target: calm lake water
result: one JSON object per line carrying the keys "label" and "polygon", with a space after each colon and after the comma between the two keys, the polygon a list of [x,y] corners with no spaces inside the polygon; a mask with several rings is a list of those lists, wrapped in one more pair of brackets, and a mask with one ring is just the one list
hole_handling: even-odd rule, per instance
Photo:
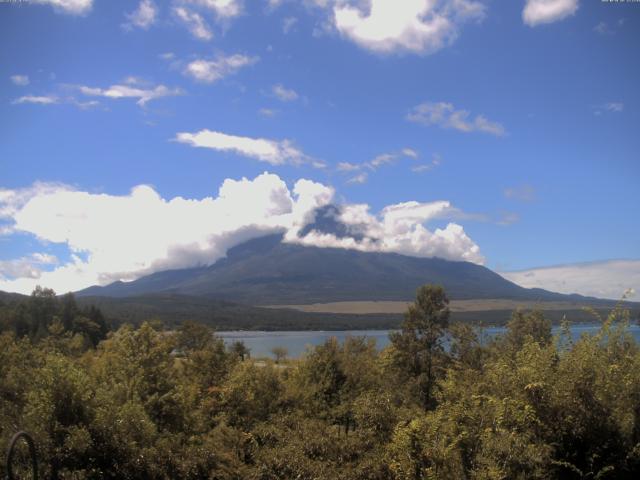
{"label": "calm lake water", "polygon": [[[238,331],[216,332],[227,344],[240,340],[250,349],[252,358],[272,356],[271,351],[274,347],[285,347],[288,351],[290,357],[297,357],[303,354],[308,346],[314,346],[322,344],[330,337],[335,337],[342,342],[348,336],[364,336],[375,339],[377,347],[381,349],[388,345],[389,341],[388,335],[391,330],[355,330],[351,331],[276,331],[272,332],[254,331]],[[599,330],[600,326],[596,324],[575,324],[570,327],[574,341],[584,334],[594,334]],[[505,327],[488,327],[481,330],[482,338],[488,338],[505,333]],[[640,343],[640,325],[632,325],[628,328],[636,340]],[[560,327],[553,327],[553,334],[558,333]]]}

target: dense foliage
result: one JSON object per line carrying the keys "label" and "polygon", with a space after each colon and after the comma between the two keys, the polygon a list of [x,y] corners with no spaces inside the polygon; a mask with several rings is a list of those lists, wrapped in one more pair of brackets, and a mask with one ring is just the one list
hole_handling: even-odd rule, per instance
{"label": "dense foliage", "polygon": [[26,303],[0,305],[0,438],[4,444],[17,429],[29,430],[37,441],[43,478],[194,479],[349,479],[436,479],[637,478],[640,473],[640,349],[625,329],[624,312],[615,311],[603,322],[599,334],[573,342],[568,332],[552,338],[550,322],[539,312],[515,312],[504,336],[482,345],[473,327],[449,322],[448,301],[441,287],[421,287],[389,347],[379,352],[371,340],[354,336],[341,344],[334,339],[309,350],[301,359],[288,359],[284,349],[273,351],[277,361],[252,359],[242,344],[226,345],[203,325],[185,322],[178,331],[164,332],[159,324],[146,323],[138,328],[123,326],[109,333],[98,309],[79,310],[71,296],[58,298],[46,290],[37,290]]}

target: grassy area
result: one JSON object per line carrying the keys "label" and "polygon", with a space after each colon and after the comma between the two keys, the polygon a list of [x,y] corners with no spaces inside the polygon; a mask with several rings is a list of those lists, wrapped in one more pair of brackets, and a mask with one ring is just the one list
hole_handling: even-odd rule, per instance
{"label": "grassy area", "polygon": [[[476,299],[472,300],[451,300],[450,307],[451,312],[483,312],[501,310],[530,309],[538,309],[546,311],[568,311],[579,310],[584,307],[602,308],[602,304],[598,305],[591,305],[583,303],[571,302],[526,301],[503,299]],[[269,305],[263,307],[279,309],[286,308],[311,313],[356,314],[360,315],[369,314],[400,314],[405,311],[410,302],[400,301],[344,301],[342,302],[318,303],[303,305]]]}

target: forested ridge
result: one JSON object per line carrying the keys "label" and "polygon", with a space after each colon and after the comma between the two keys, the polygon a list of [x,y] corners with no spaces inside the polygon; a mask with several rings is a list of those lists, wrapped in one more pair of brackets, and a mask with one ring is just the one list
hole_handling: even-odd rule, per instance
{"label": "forested ridge", "polygon": [[[334,339],[309,350],[301,359],[286,359],[286,351],[274,352],[278,360],[254,360],[240,342],[227,346],[205,325],[185,321],[177,331],[166,331],[160,322],[148,322],[136,327],[110,325],[97,307],[79,307],[72,296],[56,297],[51,290],[37,289],[28,300],[0,302],[0,439],[4,445],[16,430],[30,431],[37,445],[42,478],[77,479],[328,479],[531,479],[636,478],[640,472],[640,348],[627,331],[628,315],[616,308],[603,322],[599,334],[572,342],[567,324],[559,336],[551,336],[551,322],[540,312],[514,312],[505,335],[482,345],[473,325],[450,322],[447,296],[440,286],[423,286],[406,313],[400,330],[391,335],[391,344],[381,351],[367,338],[351,337],[341,344]],[[450,348],[444,349],[443,337],[450,336]]]}

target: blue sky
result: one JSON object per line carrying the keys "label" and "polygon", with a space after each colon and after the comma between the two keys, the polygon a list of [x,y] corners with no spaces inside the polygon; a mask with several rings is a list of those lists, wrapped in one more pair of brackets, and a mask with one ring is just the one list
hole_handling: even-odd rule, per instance
{"label": "blue sky", "polygon": [[[617,297],[628,287],[640,288],[639,159],[640,92],[640,3],[572,0],[485,1],[481,0],[325,1],[177,0],[159,1],[45,0],[0,4],[0,289],[28,292],[36,283],[50,284],[59,291],[138,276],[158,269],[213,262],[235,243],[273,229],[286,231],[291,242],[316,207],[328,203],[343,205],[343,221],[365,231],[387,251],[474,261],[505,274],[522,285]],[[304,239],[308,244],[373,249],[373,243],[357,245],[320,235]],[[215,203],[226,180],[229,194]],[[176,196],[192,201],[177,208]]]}

